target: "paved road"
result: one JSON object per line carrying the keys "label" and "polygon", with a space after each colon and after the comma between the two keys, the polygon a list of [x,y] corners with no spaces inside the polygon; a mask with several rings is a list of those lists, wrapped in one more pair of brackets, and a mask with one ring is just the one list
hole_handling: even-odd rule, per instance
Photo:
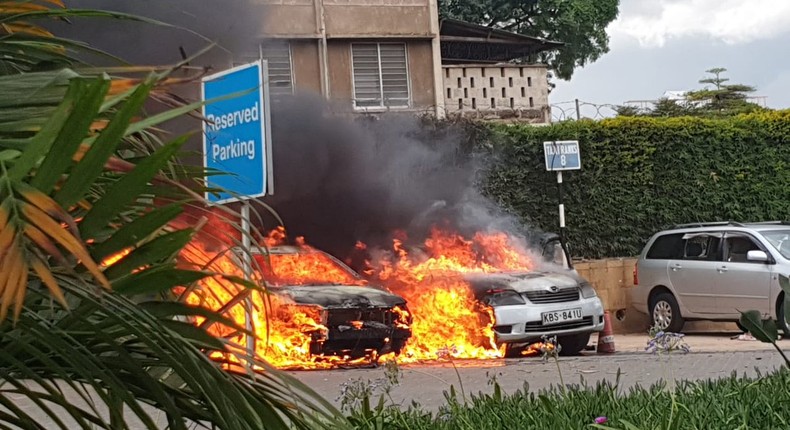
{"label": "paved road", "polygon": [[[755,367],[765,373],[782,365],[782,358],[769,344],[731,339],[732,334],[687,336],[692,350],[689,354],[673,354],[668,362],[662,357],[643,352],[646,336],[618,336],[618,353],[611,355],[590,354],[578,357],[560,357],[560,367],[565,383],[579,383],[582,379],[591,384],[603,380],[614,381],[619,369],[621,388],[626,389],[637,384],[647,386],[666,378],[695,380],[726,377],[733,373],[755,375]],[[559,382],[558,369],[553,361],[545,363],[539,358],[524,358],[465,362],[424,364],[401,366],[402,374],[399,385],[392,390],[391,394],[395,402],[407,405],[414,399],[428,409],[435,409],[444,403],[443,392],[453,384],[458,391],[461,385],[466,393],[489,392],[493,389],[489,383],[494,376],[505,392],[510,393],[528,384],[530,390],[541,390]],[[339,406],[340,385],[352,380],[376,380],[384,377],[386,371],[382,367],[373,369],[337,369],[329,371],[312,371],[290,372],[296,377]],[[790,351],[790,341],[781,341],[782,348]]]}

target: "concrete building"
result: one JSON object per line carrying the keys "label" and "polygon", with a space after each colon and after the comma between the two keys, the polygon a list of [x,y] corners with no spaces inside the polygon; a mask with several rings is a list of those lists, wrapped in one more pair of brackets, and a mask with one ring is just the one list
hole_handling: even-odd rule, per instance
{"label": "concrete building", "polygon": [[516,119],[533,123],[549,123],[551,119],[548,97],[548,72],[545,65],[525,62],[512,64],[511,60],[530,58],[542,51],[560,48],[563,44],[455,20],[442,20],[440,28],[443,69],[443,86],[446,114],[485,119]]}
{"label": "concrete building", "polygon": [[262,56],[269,61],[271,93],[275,95],[306,91],[316,92],[355,113],[405,112],[471,116],[481,118],[517,118],[534,122],[550,122],[547,73],[545,66],[525,63],[516,65],[508,62],[514,59],[533,56],[542,50],[555,49],[562,44],[453,20],[439,21],[437,0],[258,0],[264,17],[259,52],[253,50],[236,58],[238,63]]}
{"label": "concrete building", "polygon": [[[442,86],[438,12],[436,0],[261,0],[264,18],[261,53],[270,63],[270,85],[274,94],[305,90],[317,92],[356,112],[417,111],[442,112],[444,100],[440,90]],[[250,52],[251,58],[259,54]]]}

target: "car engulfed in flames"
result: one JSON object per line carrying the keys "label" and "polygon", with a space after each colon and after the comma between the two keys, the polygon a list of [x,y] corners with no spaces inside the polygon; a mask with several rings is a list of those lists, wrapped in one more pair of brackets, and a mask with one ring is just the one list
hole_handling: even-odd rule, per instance
{"label": "car engulfed in flames", "polygon": [[273,315],[275,319],[286,320],[298,309],[313,315],[313,322],[303,333],[309,337],[309,355],[316,357],[332,356],[353,359],[367,357],[373,358],[390,353],[399,354],[411,335],[411,317],[407,309],[405,299],[364,281],[359,275],[343,263],[328,254],[308,246],[276,246],[252,254],[261,269],[268,291],[279,298],[280,306]]}
{"label": "car engulfed in flames", "polygon": [[[254,347],[257,355],[276,367],[286,369],[316,369],[388,359],[409,363],[449,359],[475,360],[540,354],[541,347],[534,345],[546,336],[557,336],[565,352],[574,353],[586,344],[589,334],[601,328],[601,306],[591,287],[570,268],[546,263],[557,258],[557,248],[549,246],[537,253],[528,251],[525,242],[499,231],[480,232],[467,238],[451,230],[435,228],[422,241],[411,241],[402,234],[392,241],[392,248],[370,251],[360,242],[356,247],[365,257],[359,274],[338,259],[306,244],[302,237],[288,242],[283,228],[271,231],[261,247],[247,251],[236,248],[209,251],[202,243],[193,243],[182,256],[191,266],[217,273],[179,292],[189,304],[222,310],[238,325],[244,328],[248,313],[239,295],[244,288],[227,281],[221,274],[243,277],[244,258],[249,258],[253,269],[251,276],[264,292],[250,292],[252,330],[256,338]],[[208,328],[212,334],[229,338],[242,349],[248,338],[218,323]],[[547,322],[546,315],[559,318]]]}
{"label": "car engulfed in flames", "polygon": [[[401,351],[411,334],[410,326],[412,319],[404,299],[380,287],[370,284],[347,266],[330,255],[297,241],[297,245],[284,245],[284,233],[276,230],[265,239],[265,246],[249,250],[238,248],[212,247],[200,242],[192,242],[181,254],[182,265],[215,273],[191,286],[175,291],[188,304],[222,312],[241,328],[247,327],[255,335],[253,340],[224,324],[209,324],[206,328],[213,335],[227,339],[240,350],[254,347],[256,355],[280,369],[312,369],[329,368],[343,363],[368,362],[386,354],[395,354]],[[244,275],[244,258],[248,258],[252,272],[246,276],[260,289],[254,290],[238,282]],[[201,326],[207,323],[199,317],[193,323]],[[233,356],[213,358],[234,361]],[[251,339],[255,345],[247,344]]]}

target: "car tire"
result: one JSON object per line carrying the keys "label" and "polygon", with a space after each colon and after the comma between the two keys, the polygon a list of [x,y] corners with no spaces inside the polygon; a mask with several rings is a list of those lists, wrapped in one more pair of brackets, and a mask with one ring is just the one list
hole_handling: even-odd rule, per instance
{"label": "car tire", "polygon": [[561,347],[559,355],[564,356],[572,356],[579,355],[579,353],[587,347],[590,339],[590,333],[582,333],[574,335],[559,336],[557,341]]}
{"label": "car tire", "polygon": [[660,329],[661,331],[674,332],[681,332],[685,322],[680,312],[679,306],[674,296],[670,293],[660,293],[653,297],[650,302],[650,316],[653,327]]}
{"label": "car tire", "polygon": [[522,358],[522,353],[526,345],[520,344],[513,344],[507,343],[509,344],[505,344],[504,358]]}
{"label": "car tire", "polygon": [[779,304],[777,311],[777,319],[776,317],[778,327],[782,332],[785,337],[790,337],[790,323],[785,316],[784,308],[786,301],[783,297]]}

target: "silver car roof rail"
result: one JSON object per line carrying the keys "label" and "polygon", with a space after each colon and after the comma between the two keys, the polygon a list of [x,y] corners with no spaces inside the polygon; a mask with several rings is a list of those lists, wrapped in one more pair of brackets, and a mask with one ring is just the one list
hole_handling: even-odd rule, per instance
{"label": "silver car roof rail", "polygon": [[702,222],[682,224],[674,225],[673,229],[689,228],[696,227],[723,226],[727,226],[729,225],[733,226],[742,227],[746,226],[742,223],[733,221],[718,221],[716,222]]}

